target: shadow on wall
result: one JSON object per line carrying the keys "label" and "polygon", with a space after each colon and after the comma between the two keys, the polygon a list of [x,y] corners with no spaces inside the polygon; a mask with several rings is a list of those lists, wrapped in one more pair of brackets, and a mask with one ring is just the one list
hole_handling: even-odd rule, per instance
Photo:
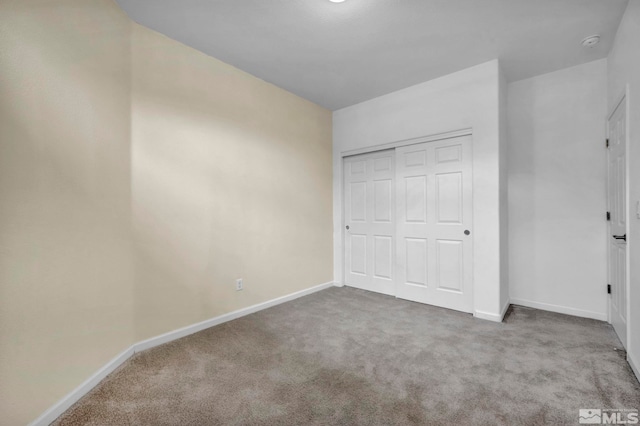
{"label": "shadow on wall", "polygon": [[[132,173],[133,222],[136,241],[136,339],[140,340],[190,324],[331,280],[331,116],[330,112],[145,28],[135,25],[133,30]],[[245,279],[245,290],[235,292],[236,278]]]}
{"label": "shadow on wall", "polygon": [[[534,148],[537,135],[534,121],[529,119],[517,120],[512,111],[508,111],[508,133],[507,138],[509,144],[507,164],[509,168],[508,173],[508,203],[509,225],[509,247],[520,247],[519,257],[510,252],[509,282],[511,286],[520,280],[522,276],[528,276],[535,282],[538,261],[535,248],[540,244],[537,240],[539,234],[535,229],[534,219],[538,213],[535,194],[536,190],[534,179],[536,167],[536,159]],[[517,100],[523,110],[529,113],[522,116],[531,117],[532,112],[535,108],[535,100],[531,97],[520,96]],[[519,217],[524,222],[516,226],[512,216]],[[511,105],[515,102],[511,100],[507,105]],[[515,141],[521,141],[517,146]],[[523,241],[527,244],[517,244]],[[508,90],[510,96],[512,90]]]}

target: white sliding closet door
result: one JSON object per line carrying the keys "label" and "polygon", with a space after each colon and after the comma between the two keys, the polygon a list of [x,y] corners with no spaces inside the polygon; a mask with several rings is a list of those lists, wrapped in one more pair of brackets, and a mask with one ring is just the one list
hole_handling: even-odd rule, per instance
{"label": "white sliding closet door", "polygon": [[345,283],[350,286],[391,295],[395,295],[394,277],[395,269],[394,265],[395,249],[394,235],[395,231],[394,169],[395,163],[393,150],[344,158],[345,249]]}
{"label": "white sliding closet door", "polygon": [[472,277],[472,169],[471,136],[464,136],[445,140],[396,148],[396,183],[397,215],[396,250],[397,254],[396,297],[467,312],[473,312]]}

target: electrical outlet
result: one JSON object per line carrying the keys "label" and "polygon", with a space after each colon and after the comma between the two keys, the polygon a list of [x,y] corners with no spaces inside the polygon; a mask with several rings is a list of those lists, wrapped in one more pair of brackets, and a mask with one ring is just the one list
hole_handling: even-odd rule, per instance
{"label": "electrical outlet", "polygon": [[236,280],[236,291],[240,291],[243,290],[243,279],[241,278]]}

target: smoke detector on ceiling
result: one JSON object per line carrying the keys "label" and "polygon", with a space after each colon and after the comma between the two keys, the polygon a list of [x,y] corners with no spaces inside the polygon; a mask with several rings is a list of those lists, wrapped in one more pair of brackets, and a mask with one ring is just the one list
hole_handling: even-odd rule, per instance
{"label": "smoke detector on ceiling", "polygon": [[593,36],[589,36],[582,40],[581,44],[585,47],[591,48],[598,44],[600,40],[600,36],[598,35],[591,35]]}

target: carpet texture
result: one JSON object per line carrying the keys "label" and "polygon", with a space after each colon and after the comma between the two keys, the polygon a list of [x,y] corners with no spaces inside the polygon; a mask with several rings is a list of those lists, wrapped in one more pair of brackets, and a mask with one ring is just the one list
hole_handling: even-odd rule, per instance
{"label": "carpet texture", "polygon": [[135,355],[57,420],[54,425],[406,425],[418,424],[495,425],[578,424],[578,408],[640,409],[640,386],[625,360],[625,354],[610,324],[512,305],[503,324],[475,319],[470,315],[349,288],[332,288],[198,333]]}

